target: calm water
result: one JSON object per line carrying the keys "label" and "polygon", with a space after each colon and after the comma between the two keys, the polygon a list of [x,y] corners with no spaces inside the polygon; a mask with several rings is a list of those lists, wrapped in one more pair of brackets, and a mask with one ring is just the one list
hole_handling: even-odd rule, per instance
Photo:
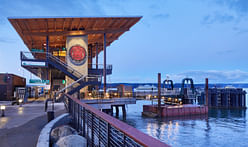
{"label": "calm water", "polygon": [[194,117],[189,118],[187,117],[182,118],[164,119],[166,118],[161,119],[147,118],[141,116],[142,108],[143,104],[151,104],[151,101],[142,100],[138,101],[136,105],[128,105],[127,110],[127,115],[126,122],[136,128],[147,134],[156,138],[172,146],[235,146],[248,146],[248,120],[247,116],[248,112],[247,110],[234,110],[220,109],[222,110],[214,109],[210,109],[208,116]]}

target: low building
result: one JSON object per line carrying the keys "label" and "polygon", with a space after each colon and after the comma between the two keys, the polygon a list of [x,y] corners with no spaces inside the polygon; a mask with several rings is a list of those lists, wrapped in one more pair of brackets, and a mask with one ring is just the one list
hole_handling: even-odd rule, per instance
{"label": "low building", "polygon": [[14,96],[14,92],[17,87],[25,87],[26,85],[26,79],[22,77],[12,74],[6,73],[5,73],[0,73],[0,101],[11,100],[12,100]]}

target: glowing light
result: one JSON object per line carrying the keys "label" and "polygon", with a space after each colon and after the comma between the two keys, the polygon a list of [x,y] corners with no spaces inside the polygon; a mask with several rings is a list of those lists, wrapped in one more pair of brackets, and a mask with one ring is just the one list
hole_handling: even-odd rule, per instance
{"label": "glowing light", "polygon": [[6,106],[5,105],[1,105],[0,108],[1,110],[5,110],[6,108]]}
{"label": "glowing light", "polygon": [[18,114],[21,115],[23,114],[23,107],[19,107],[18,110]]}

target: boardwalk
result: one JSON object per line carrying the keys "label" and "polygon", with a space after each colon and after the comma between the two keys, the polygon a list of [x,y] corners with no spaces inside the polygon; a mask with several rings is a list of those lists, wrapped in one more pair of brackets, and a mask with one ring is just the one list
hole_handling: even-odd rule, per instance
{"label": "boardwalk", "polygon": [[[45,112],[44,111],[44,104],[42,103],[40,104],[28,104],[23,106],[23,108],[19,108],[18,106],[9,106],[6,111],[6,117],[0,117],[0,146],[3,147],[31,147],[35,146],[40,132],[41,130],[47,122],[47,117]],[[56,117],[57,116],[65,112],[64,107],[62,104],[57,104],[55,107],[56,112],[55,113]]]}

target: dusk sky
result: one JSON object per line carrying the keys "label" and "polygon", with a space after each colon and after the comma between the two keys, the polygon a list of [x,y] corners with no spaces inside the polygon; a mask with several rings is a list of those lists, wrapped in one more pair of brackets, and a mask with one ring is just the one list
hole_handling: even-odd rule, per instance
{"label": "dusk sky", "polygon": [[[248,24],[248,0],[121,0],[117,1],[111,0],[44,0],[40,1],[26,0],[0,0],[0,73],[5,72],[17,74],[23,76],[23,70],[20,65],[20,51],[29,51],[17,33],[8,21],[6,17],[31,17],[76,16],[81,17],[100,16],[143,16],[143,18],[127,32],[107,48],[107,64],[113,64],[113,74],[107,78],[109,82],[157,82],[157,73],[161,72],[163,80],[167,76],[176,82],[180,82],[185,77],[192,77],[196,83],[204,83],[204,79],[208,77],[210,83],[225,83],[248,82]],[[25,70],[24,75],[29,79],[31,74]],[[99,61],[103,62],[102,54]]]}

